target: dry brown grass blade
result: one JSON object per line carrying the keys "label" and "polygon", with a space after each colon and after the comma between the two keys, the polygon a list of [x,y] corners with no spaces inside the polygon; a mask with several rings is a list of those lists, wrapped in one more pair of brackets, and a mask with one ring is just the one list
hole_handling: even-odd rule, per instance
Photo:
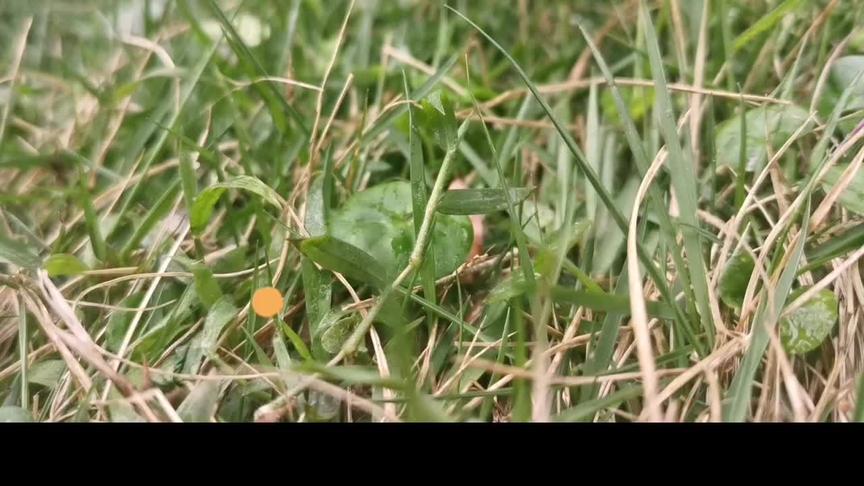
{"label": "dry brown grass blade", "polygon": [[639,261],[637,254],[637,230],[639,211],[641,203],[654,179],[666,160],[666,149],[660,151],[646,172],[645,176],[639,186],[630,216],[626,248],[627,258],[628,286],[630,298],[631,324],[637,349],[637,356],[642,376],[645,405],[644,403],[646,419],[655,422],[663,421],[662,402],[657,398],[658,389],[657,372],[652,350],[651,337],[649,331],[645,298],[642,288],[642,280]]}

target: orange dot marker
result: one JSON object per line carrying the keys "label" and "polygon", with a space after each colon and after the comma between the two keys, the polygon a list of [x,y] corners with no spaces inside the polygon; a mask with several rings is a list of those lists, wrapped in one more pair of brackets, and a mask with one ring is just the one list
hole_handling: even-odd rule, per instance
{"label": "orange dot marker", "polygon": [[284,306],[284,301],[280,291],[272,287],[265,287],[255,291],[252,300],[252,308],[257,315],[264,318],[271,318],[277,315],[281,311]]}

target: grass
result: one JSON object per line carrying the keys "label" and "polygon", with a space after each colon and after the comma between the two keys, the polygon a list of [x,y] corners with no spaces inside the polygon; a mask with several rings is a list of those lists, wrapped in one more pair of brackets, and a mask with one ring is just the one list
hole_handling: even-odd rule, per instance
{"label": "grass", "polygon": [[[864,153],[864,4],[859,0],[738,0],[577,2],[291,1],[232,0],[12,2],[0,9],[0,421],[596,421],[860,421],[864,415],[864,344],[861,273],[864,179],[858,174]],[[285,306],[276,317],[258,317],[249,305],[256,289],[273,286],[284,296]]]}

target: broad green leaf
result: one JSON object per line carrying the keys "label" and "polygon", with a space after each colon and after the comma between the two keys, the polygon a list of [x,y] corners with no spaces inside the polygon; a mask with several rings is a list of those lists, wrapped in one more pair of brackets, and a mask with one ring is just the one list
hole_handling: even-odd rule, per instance
{"label": "broad green leaf", "polygon": [[729,260],[724,270],[719,283],[719,295],[722,301],[729,307],[740,310],[742,305],[749,282],[755,266],[755,263],[751,255],[745,251],[739,251]]}
{"label": "broad green leaf", "polygon": [[[859,169],[850,183],[847,187],[841,194],[839,198],[840,204],[848,210],[860,215],[864,215],[864,170]],[[848,166],[848,165],[839,165],[831,167],[825,174],[821,182],[823,189],[826,193],[832,190],[835,185],[839,182],[841,176]]]}
{"label": "broad green leaf", "polygon": [[0,233],[0,262],[6,262],[24,268],[35,268],[40,265],[41,260],[35,251],[25,244],[13,239],[9,238],[4,234]]}
{"label": "broad green leaf", "polygon": [[[780,336],[784,349],[791,354],[803,354],[818,348],[831,332],[838,318],[838,301],[834,293],[829,290],[822,290],[801,306],[782,318],[780,324]],[[789,300],[793,301],[807,289],[802,287],[791,294]]]}
{"label": "broad green leaf", "polygon": [[[453,215],[464,215],[485,214],[508,209],[507,195],[503,189],[495,188],[479,189],[449,190],[444,193],[437,207],[438,213]],[[527,188],[511,188],[510,192],[513,203],[517,204],[527,198],[531,191]]]}
{"label": "broad green leaf", "polygon": [[390,274],[386,268],[371,255],[362,249],[349,243],[328,235],[304,240],[299,245],[299,250],[306,256],[326,269],[340,273],[346,276],[381,288],[385,287],[390,279]]}
{"label": "broad green leaf", "polygon": [[281,210],[283,206],[283,199],[273,189],[257,178],[243,175],[227,181],[215,184],[202,191],[196,198],[190,211],[190,225],[194,231],[199,231],[206,227],[218,199],[227,189],[234,189],[246,191],[261,197],[267,203]]}
{"label": "broad green leaf", "polygon": [[39,362],[33,365],[28,371],[28,381],[33,384],[41,385],[52,389],[57,384],[66,368],[66,363],[62,360],[58,359],[56,360],[48,360]]}
{"label": "broad green leaf", "polygon": [[194,386],[190,393],[177,409],[177,413],[184,422],[212,422],[218,405],[219,397],[220,385],[219,381],[211,380],[203,380]]}
{"label": "broad green leaf", "polygon": [[33,422],[33,417],[28,411],[20,407],[14,406],[2,406],[0,409],[0,423],[10,423]]}
{"label": "broad green leaf", "polygon": [[53,254],[46,259],[44,263],[44,267],[50,277],[67,276],[73,276],[89,270],[88,266],[79,260],[76,256],[69,254]]}
{"label": "broad green leaf", "polygon": [[[328,226],[330,235],[362,250],[381,263],[389,275],[395,275],[406,266],[415,242],[410,182],[396,181],[378,185],[353,195],[341,208],[330,215]],[[437,215],[431,237],[430,249],[435,253],[435,276],[440,277],[450,274],[465,262],[473,242],[473,228],[469,219],[465,216]]]}
{"label": "broad green leaf", "polygon": [[[767,161],[767,152],[766,147],[770,146],[774,151],[785,143],[793,133],[809,118],[806,110],[795,105],[773,105],[765,107],[753,108],[745,114],[746,133],[745,137],[746,149],[746,171],[759,171]],[[737,167],[741,148],[741,135],[740,116],[734,116],[718,125],[715,145],[717,166]]]}

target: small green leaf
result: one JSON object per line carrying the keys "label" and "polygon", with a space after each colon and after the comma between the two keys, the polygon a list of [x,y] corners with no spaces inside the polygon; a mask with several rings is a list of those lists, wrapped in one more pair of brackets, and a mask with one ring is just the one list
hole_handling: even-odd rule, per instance
{"label": "small green leaf", "polygon": [[424,393],[414,390],[409,392],[408,401],[408,413],[411,421],[433,423],[431,422],[450,423],[455,422],[455,418],[450,416],[446,411],[443,403]]}
{"label": "small green leaf", "polygon": [[234,319],[238,313],[238,309],[229,301],[227,297],[222,296],[210,309],[205,320],[203,328],[190,345],[184,368],[184,372],[189,373],[196,373],[200,364],[201,358],[215,351],[219,336],[226,325]]}
{"label": "small green leaf", "polygon": [[118,351],[125,337],[129,325],[134,315],[134,312],[130,312],[125,309],[136,308],[140,303],[143,296],[142,292],[136,292],[126,297],[119,302],[118,306],[125,308],[121,310],[117,310],[112,313],[108,319],[105,338],[106,345],[109,350]]}
{"label": "small green leaf", "polygon": [[190,227],[196,233],[200,233],[206,226],[210,219],[214,207],[224,191],[224,189],[216,189],[202,192],[196,197],[190,211]]}
{"label": "small green leaf", "polygon": [[860,248],[864,243],[864,224],[859,224],[854,227],[847,230],[842,233],[833,235],[825,241],[811,248],[806,254],[809,265],[820,264],[837,257],[841,256],[850,251]]}
{"label": "small green leaf", "polygon": [[552,419],[557,422],[572,422],[581,421],[587,419],[595,414],[599,411],[616,405],[621,402],[635,398],[642,395],[643,389],[641,385],[632,385],[624,387],[602,398],[585,401],[561,412]]}
{"label": "small green leaf", "polygon": [[458,140],[458,127],[453,107],[453,103],[446,96],[442,98],[441,91],[436,91],[429,95],[427,99],[422,102],[422,109],[420,117],[421,125],[435,134],[438,142],[442,149],[450,149],[455,148]]}
{"label": "small green leaf", "polygon": [[308,361],[313,359],[312,355],[300,336],[284,322],[280,320],[278,323],[280,328],[285,336],[288,337],[298,353],[304,360]]}
{"label": "small green leaf", "polygon": [[69,254],[53,254],[46,259],[44,263],[44,267],[50,277],[67,276],[73,276],[89,270],[89,267],[82,262],[76,256]]}
{"label": "small green leaf", "polygon": [[194,276],[195,288],[199,299],[206,309],[210,309],[223,295],[221,290],[212,272],[207,266],[200,264],[193,264],[190,269]]}
{"label": "small green leaf", "polygon": [[742,305],[749,282],[755,266],[755,263],[751,255],[745,251],[739,251],[729,260],[724,270],[719,283],[719,295],[721,300],[728,306],[735,309],[740,310]]}
{"label": "small green leaf", "polygon": [[[656,95],[654,89],[630,89],[621,91],[621,99],[629,117],[635,122],[640,122],[654,105]],[[610,123],[620,126],[624,123],[619,110],[616,104],[615,94],[610,90],[603,90],[600,100],[603,116],[608,119]]]}
{"label": "small green leaf", "polygon": [[346,315],[340,312],[332,312],[327,314],[322,320],[315,336],[313,336],[313,353],[316,357],[326,359],[339,352],[359,322],[356,314]]}
{"label": "small green leaf", "polygon": [[[560,286],[556,286],[551,289],[552,298],[559,302],[588,308],[597,311],[617,313],[624,315],[629,315],[631,311],[629,295],[598,293],[593,291],[577,290]],[[673,320],[675,317],[675,313],[671,306],[665,302],[651,301],[646,301],[647,312],[649,316]]]}
{"label": "small green leaf", "polygon": [[34,422],[33,421],[32,415],[26,410],[20,407],[14,406],[2,406],[0,409],[0,423]]}
{"label": "small green leaf", "polygon": [[[506,192],[502,189],[496,188],[478,189],[450,190],[445,192],[439,202],[437,209],[439,213],[451,215],[464,215],[485,214],[508,209],[508,201]],[[527,188],[510,188],[510,197],[515,205],[527,198],[531,191]]]}
{"label": "small green leaf", "polygon": [[23,268],[37,268],[41,264],[41,260],[35,252],[25,244],[13,239],[9,238],[5,234],[0,234],[0,262],[7,262]]}
{"label": "small green leaf", "polygon": [[[831,332],[838,318],[838,301],[834,293],[829,290],[822,290],[801,306],[781,319],[780,328],[780,336],[784,349],[791,354],[803,354],[818,348]],[[790,294],[789,301],[793,301],[807,289],[802,287]]]}
{"label": "small green leaf", "polygon": [[39,362],[33,365],[28,371],[28,379],[29,383],[41,385],[51,389],[57,384],[66,368],[65,361],[57,359],[58,360],[48,360]]}
{"label": "small green leaf", "polygon": [[378,370],[374,367],[361,366],[357,365],[335,366],[326,366],[315,363],[309,363],[298,368],[320,373],[326,377],[340,381],[344,384],[360,384],[386,386],[387,385],[396,388],[397,384],[393,378],[382,378]]}
{"label": "small green leaf", "polygon": [[[767,161],[767,155],[766,146],[770,146],[775,150],[784,144],[793,134],[809,117],[808,112],[804,109],[795,105],[773,105],[751,109],[745,113],[745,124],[747,132],[745,136],[746,150],[746,171],[759,171]],[[717,166],[737,167],[741,148],[741,124],[740,116],[734,116],[718,125],[715,145]]]}
{"label": "small green leaf", "polygon": [[387,270],[373,256],[361,249],[349,243],[331,236],[322,236],[304,240],[299,245],[300,251],[314,262],[329,270],[340,273],[348,277],[382,288],[386,286],[389,279]]}
{"label": "small green leaf", "polygon": [[202,191],[196,198],[190,211],[190,225],[193,231],[199,232],[204,229],[209,221],[216,203],[225,190],[230,189],[242,190],[257,195],[274,207],[281,210],[283,206],[283,199],[273,189],[257,178],[243,175],[227,181],[215,184]]}
{"label": "small green leaf", "polygon": [[[864,170],[859,169],[850,183],[847,187],[841,194],[839,198],[840,204],[848,210],[859,215],[864,215]],[[829,193],[839,181],[848,164],[830,167],[821,181],[822,189]]]}
{"label": "small green leaf", "polygon": [[[410,182],[405,181],[395,181],[378,185],[353,195],[340,209],[331,213],[328,223],[329,234],[360,249],[382,264],[388,275],[395,275],[407,265],[415,240]],[[468,216],[437,215],[428,250],[435,254],[435,274],[438,278],[450,274],[465,262],[473,242],[473,228]]]}
{"label": "small green leaf", "polygon": [[321,236],[325,234],[326,230],[326,215],[327,209],[324,194],[324,178],[320,176],[314,179],[310,185],[309,191],[307,196],[305,220],[304,225],[307,232],[310,236]]}
{"label": "small green leaf", "polygon": [[502,303],[523,295],[526,291],[528,286],[522,273],[513,273],[508,277],[500,281],[490,292],[488,300],[488,304]]}

